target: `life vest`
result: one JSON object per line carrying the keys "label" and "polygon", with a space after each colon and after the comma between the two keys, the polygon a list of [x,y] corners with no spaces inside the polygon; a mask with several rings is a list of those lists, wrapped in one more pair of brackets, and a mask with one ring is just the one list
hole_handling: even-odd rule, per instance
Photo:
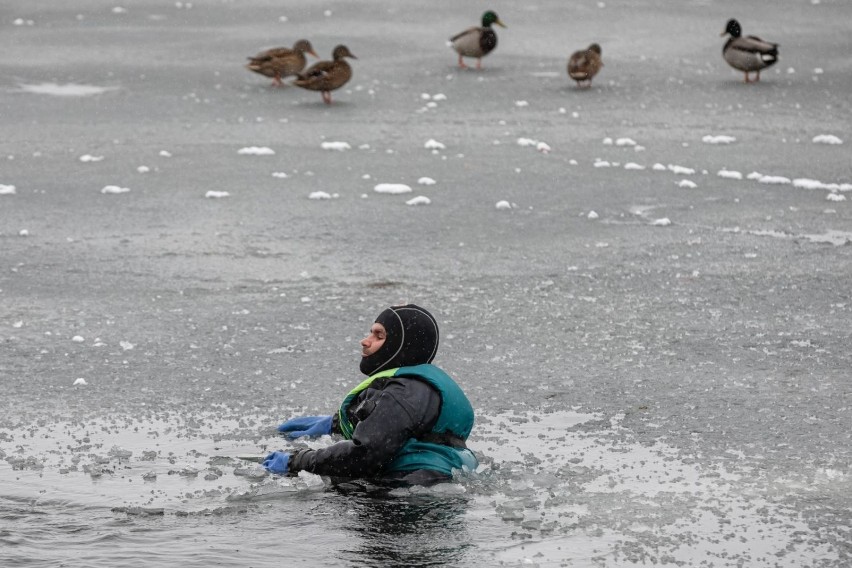
{"label": "life vest", "polygon": [[389,464],[382,469],[386,473],[414,471],[423,469],[437,471],[451,477],[454,469],[475,469],[478,463],[474,455],[464,444],[472,429],[474,422],[473,408],[461,388],[445,372],[430,363],[382,371],[369,377],[346,395],[339,409],[339,428],[345,439],[352,439],[354,428],[348,417],[348,409],[360,393],[368,388],[383,388],[388,379],[405,378],[424,381],[437,390],[441,397],[441,412],[431,431],[420,439],[410,438],[397,453]]}

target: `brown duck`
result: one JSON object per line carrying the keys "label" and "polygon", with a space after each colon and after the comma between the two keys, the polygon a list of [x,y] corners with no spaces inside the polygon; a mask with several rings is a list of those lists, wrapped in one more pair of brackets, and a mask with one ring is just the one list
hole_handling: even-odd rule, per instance
{"label": "brown duck", "polygon": [[304,69],[307,63],[305,53],[318,57],[308,40],[303,39],[296,42],[292,48],[280,47],[266,50],[248,58],[250,62],[245,66],[249,70],[273,79],[273,86],[283,86],[282,79],[284,77],[296,75]]}
{"label": "brown duck", "polygon": [[293,85],[306,89],[321,92],[323,100],[326,104],[331,104],[331,91],[338,89],[348,82],[352,76],[352,69],[345,59],[350,58],[357,59],[345,45],[339,45],[334,48],[332,55],[333,61],[320,61],[313,65],[305,71],[299,74]]}
{"label": "brown duck", "polygon": [[567,71],[570,78],[576,81],[579,87],[590,87],[593,78],[600,70],[603,65],[601,57],[602,53],[601,47],[597,43],[593,43],[587,49],[574,52],[569,59],[567,67]]}

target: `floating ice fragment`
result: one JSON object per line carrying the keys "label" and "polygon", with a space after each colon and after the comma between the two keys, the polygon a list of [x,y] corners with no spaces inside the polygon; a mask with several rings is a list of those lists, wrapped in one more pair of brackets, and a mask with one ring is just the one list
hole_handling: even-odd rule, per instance
{"label": "floating ice fragment", "polygon": [[513,207],[512,206],[510,202],[505,200],[501,200],[496,203],[495,207],[499,210],[511,209]]}
{"label": "floating ice fragment", "polygon": [[596,212],[592,210],[587,214],[587,218],[591,220],[595,220],[599,218],[599,214]]}
{"label": "floating ice fragment", "polygon": [[433,185],[437,184],[435,180],[429,177],[422,177],[418,179],[418,184],[423,185]]}
{"label": "floating ice fragment", "polygon": [[24,321],[20,320],[13,323],[13,328],[19,329],[20,328],[23,326],[23,322]]}
{"label": "floating ice fragment", "polygon": [[760,180],[764,175],[758,172],[751,172],[745,177],[750,180]]}
{"label": "floating ice fragment", "polygon": [[593,165],[596,169],[597,168],[611,167],[612,164],[608,161],[597,158]]}
{"label": "floating ice fragment", "polygon": [[0,195],[11,195],[16,193],[16,187],[13,185],[8,185],[0,184]]}
{"label": "floating ice fragment", "polygon": [[95,156],[88,154],[86,154],[79,157],[79,161],[84,163],[91,162],[98,162],[103,160],[105,156]]}
{"label": "floating ice fragment", "polygon": [[822,68],[816,67],[818,68],[814,68],[813,73],[817,75],[820,75],[824,73],[824,71]]}
{"label": "floating ice fragment", "polygon": [[624,165],[624,169],[629,170],[644,170],[645,166],[636,163],[630,162],[628,162],[628,163]]}
{"label": "floating ice fragment", "polygon": [[308,198],[312,200],[327,200],[332,199],[332,195],[324,191],[315,191],[309,194]]}
{"label": "floating ice fragment", "polygon": [[425,142],[424,146],[426,149],[437,150],[442,150],[446,148],[444,144],[438,141],[433,139],[429,139],[429,140]]}
{"label": "floating ice fragment", "polygon": [[677,165],[668,165],[667,169],[676,174],[681,175],[692,175],[696,172],[694,169]]}
{"label": "floating ice fragment", "polygon": [[517,100],[519,101],[515,101],[515,106],[518,107],[525,107],[529,106],[529,103],[527,101],[523,100]]}
{"label": "floating ice fragment", "polygon": [[343,151],[351,149],[351,145],[344,141],[331,141],[327,142],[321,142],[321,148],[325,150],[339,151]]}
{"label": "floating ice fragment", "polygon": [[529,138],[522,137],[517,139],[517,145],[524,147],[535,146],[539,143],[537,142],[539,141]]}
{"label": "floating ice fragment", "polygon": [[665,171],[668,169],[664,165],[659,163],[655,163],[652,167],[653,170],[658,171]]}
{"label": "floating ice fragment", "polygon": [[113,185],[107,185],[101,189],[101,194],[117,194],[126,193],[130,191],[130,189]]}
{"label": "floating ice fragment", "polygon": [[245,147],[238,150],[238,155],[256,155],[260,156],[273,155],[276,153],[271,148],[265,147],[260,147],[252,146],[250,147]]}
{"label": "floating ice fragment", "polygon": [[131,451],[119,446],[113,445],[109,451],[109,455],[120,459],[124,459],[128,458],[132,456],[132,451]]}
{"label": "floating ice fragment", "polygon": [[79,335],[75,335],[72,339],[73,342],[80,343],[84,342],[85,340],[83,337]]}
{"label": "floating ice fragment", "polygon": [[551,147],[548,144],[544,142],[540,142],[536,145],[536,149],[540,152],[547,154],[551,151]]}
{"label": "floating ice fragment", "polygon": [[119,344],[121,348],[125,351],[134,349],[135,345],[127,341],[120,341]]}
{"label": "floating ice fragment", "polygon": [[820,181],[811,179],[803,178],[797,178],[792,181],[793,186],[798,188],[805,189],[813,190],[820,189],[835,189],[830,184],[826,184]]}
{"label": "floating ice fragment", "polygon": [[169,151],[165,150],[161,150],[159,153],[159,156],[168,158],[172,157],[172,155]]}
{"label": "floating ice fragment", "polygon": [[281,179],[285,179],[289,177],[287,173],[283,172],[273,172],[272,175],[273,177]]}
{"label": "floating ice fragment", "polygon": [[377,193],[398,194],[413,192],[410,186],[404,184],[384,183],[380,183],[375,186],[373,190]]}
{"label": "floating ice fragment", "polygon": [[97,95],[116,89],[117,88],[102,87],[91,85],[68,84],[62,85],[49,82],[45,83],[28,85],[28,84],[21,85],[20,90],[28,93],[67,97],[79,97]]}
{"label": "floating ice fragment", "polygon": [[603,145],[613,145],[613,139],[609,137],[607,137],[602,140]]}
{"label": "floating ice fragment", "polygon": [[814,143],[821,144],[838,145],[843,144],[843,140],[838,137],[833,135],[822,134],[814,137],[812,141]]}
{"label": "floating ice fragment", "polygon": [[694,189],[697,188],[697,184],[696,184],[690,180],[683,179],[685,180],[682,180],[677,183],[678,187],[690,189]]}
{"label": "floating ice fragment", "polygon": [[828,193],[826,197],[826,200],[835,202],[846,201],[846,196],[841,194],[835,193]]}
{"label": "floating ice fragment", "polygon": [[431,204],[431,200],[425,196],[418,196],[407,201],[406,200],[406,205],[414,206],[421,205],[427,205]]}
{"label": "floating ice fragment", "polygon": [[112,8],[112,13],[119,14],[127,13],[127,9],[124,8],[120,6],[117,6]]}
{"label": "floating ice fragment", "polygon": [[669,218],[663,218],[654,220],[651,224],[653,226],[669,226],[673,223],[672,222]]}
{"label": "floating ice fragment", "polygon": [[758,183],[777,185],[791,184],[791,179],[781,176],[776,176],[764,175],[758,179]]}
{"label": "floating ice fragment", "polygon": [[706,135],[702,138],[702,142],[715,145],[722,144],[730,144],[736,141],[736,137],[725,135]]}
{"label": "floating ice fragment", "polygon": [[636,146],[637,144],[635,141],[629,138],[625,137],[626,138],[620,138],[615,141],[615,145],[618,146]]}
{"label": "floating ice fragment", "polygon": [[146,173],[150,172],[150,168],[147,166],[143,166],[145,165],[137,167],[137,172],[140,173]]}
{"label": "floating ice fragment", "polygon": [[30,232],[26,229],[21,229],[18,234],[19,234],[19,236],[25,237],[29,236]]}
{"label": "floating ice fragment", "polygon": [[83,378],[78,378],[74,381],[72,386],[84,386],[88,385],[87,381]]}
{"label": "floating ice fragment", "polygon": [[205,197],[206,198],[214,199],[230,197],[230,193],[226,191],[219,191],[211,190],[206,192]]}
{"label": "floating ice fragment", "polygon": [[741,173],[742,172],[723,169],[717,172],[718,176],[723,178],[740,180],[744,178]]}
{"label": "floating ice fragment", "polygon": [[436,101],[440,101],[447,100],[447,96],[443,93],[439,93],[432,96],[432,100]]}

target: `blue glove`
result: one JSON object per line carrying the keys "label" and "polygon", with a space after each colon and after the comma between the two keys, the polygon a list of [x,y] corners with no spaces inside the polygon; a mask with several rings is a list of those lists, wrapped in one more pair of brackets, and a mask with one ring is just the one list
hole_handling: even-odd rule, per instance
{"label": "blue glove", "polygon": [[308,416],[291,419],[283,423],[278,426],[278,431],[283,434],[291,438],[296,438],[306,436],[311,437],[331,434],[332,424],[332,416]]}
{"label": "blue glove", "polygon": [[284,475],[289,472],[288,465],[290,457],[289,453],[281,451],[276,451],[267,455],[262,464],[265,469],[273,473]]}

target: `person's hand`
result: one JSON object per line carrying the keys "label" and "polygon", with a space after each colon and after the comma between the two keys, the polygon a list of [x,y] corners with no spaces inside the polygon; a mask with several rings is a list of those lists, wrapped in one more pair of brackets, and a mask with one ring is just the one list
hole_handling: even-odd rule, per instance
{"label": "person's hand", "polygon": [[311,437],[331,434],[332,424],[332,416],[308,416],[291,419],[283,423],[278,426],[278,431],[283,434],[291,438],[296,438],[306,436]]}
{"label": "person's hand", "polygon": [[290,457],[289,453],[281,451],[275,451],[267,455],[267,456],[262,463],[263,467],[272,473],[283,475],[287,474],[289,470],[288,467]]}

